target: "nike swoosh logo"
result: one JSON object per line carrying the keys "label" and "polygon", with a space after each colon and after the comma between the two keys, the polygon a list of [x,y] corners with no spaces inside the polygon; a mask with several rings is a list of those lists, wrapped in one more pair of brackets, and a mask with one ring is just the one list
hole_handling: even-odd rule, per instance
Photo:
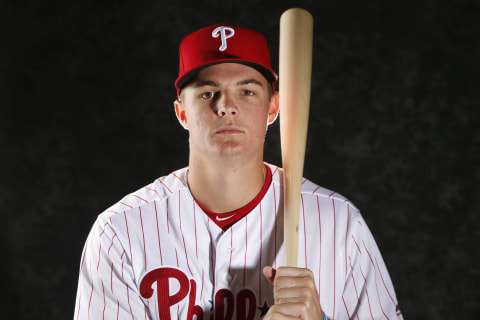
{"label": "nike swoosh logo", "polygon": [[235,215],[234,213],[233,215],[227,216],[229,217],[224,217],[220,218],[219,216],[216,216],[216,220],[218,221],[222,221],[227,220]]}

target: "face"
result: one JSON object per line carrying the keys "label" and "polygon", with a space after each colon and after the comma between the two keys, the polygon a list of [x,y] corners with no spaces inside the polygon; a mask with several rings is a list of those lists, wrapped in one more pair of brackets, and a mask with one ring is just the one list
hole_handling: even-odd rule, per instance
{"label": "face", "polygon": [[221,157],[252,156],[263,157],[263,146],[267,125],[274,121],[278,113],[278,93],[270,95],[268,86],[272,86],[267,81],[257,70],[241,64],[233,63],[224,63],[207,67],[198,73],[196,79],[183,89],[180,100],[175,102],[176,114],[183,127],[189,130],[190,140],[190,156],[205,156],[211,158]]}

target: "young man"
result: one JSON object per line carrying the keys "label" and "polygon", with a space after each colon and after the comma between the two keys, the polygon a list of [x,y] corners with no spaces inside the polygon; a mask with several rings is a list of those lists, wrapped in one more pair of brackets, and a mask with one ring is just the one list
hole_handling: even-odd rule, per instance
{"label": "young man", "polygon": [[267,126],[275,121],[279,111],[278,94],[272,89],[278,75],[271,69],[266,41],[260,33],[243,27],[226,24],[217,24],[197,31],[187,36],[180,45],[180,72],[176,83],[178,98],[175,102],[175,112],[180,123],[189,133],[189,166],[174,172],[127,196],[99,216],[87,240],[81,262],[75,314],[76,319],[98,318],[141,319],[301,319],[400,319],[393,286],[375,242],[357,208],[341,195],[318,186],[307,180],[302,185],[298,268],[284,268],[282,193],[282,169],[263,162],[263,148]]}

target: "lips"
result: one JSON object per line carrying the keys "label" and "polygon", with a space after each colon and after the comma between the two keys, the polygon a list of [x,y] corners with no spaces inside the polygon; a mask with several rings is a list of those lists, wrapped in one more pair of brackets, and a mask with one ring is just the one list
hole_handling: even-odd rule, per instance
{"label": "lips", "polygon": [[241,128],[232,126],[225,126],[227,127],[223,127],[216,131],[216,134],[229,135],[233,135],[243,133],[243,131]]}

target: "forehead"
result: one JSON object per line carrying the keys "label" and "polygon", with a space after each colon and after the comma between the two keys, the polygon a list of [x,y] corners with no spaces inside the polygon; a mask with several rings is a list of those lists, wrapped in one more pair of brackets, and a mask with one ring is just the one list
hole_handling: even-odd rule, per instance
{"label": "forehead", "polygon": [[234,82],[242,81],[251,79],[256,80],[266,87],[268,83],[266,78],[257,70],[249,66],[243,64],[235,63],[220,63],[205,68],[200,71],[192,82],[194,83],[198,81],[211,81],[223,83]]}

